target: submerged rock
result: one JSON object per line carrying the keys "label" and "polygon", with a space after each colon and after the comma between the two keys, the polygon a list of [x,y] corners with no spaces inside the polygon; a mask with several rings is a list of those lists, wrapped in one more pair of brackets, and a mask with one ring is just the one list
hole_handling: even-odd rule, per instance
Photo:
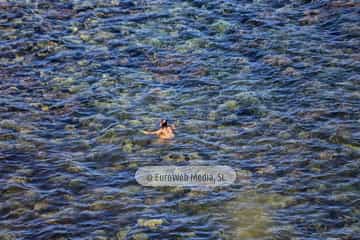
{"label": "submerged rock", "polygon": [[120,139],[116,130],[115,129],[111,129],[107,131],[104,134],[98,138],[97,139],[98,142],[101,143],[110,144],[115,143],[119,141],[120,141]]}
{"label": "submerged rock", "polygon": [[166,202],[166,200],[164,196],[159,196],[161,197],[149,198],[145,199],[144,203],[148,205],[156,205],[161,204]]}
{"label": "submerged rock", "polygon": [[344,144],[344,146],[345,146],[353,151],[355,151],[360,152],[360,146],[358,146],[354,144]]}
{"label": "submerged rock", "polygon": [[328,6],[331,8],[342,8],[349,7],[347,8],[355,7],[359,7],[360,5],[360,3],[358,1],[350,0],[351,1],[347,0],[336,0],[334,1],[329,1]]}
{"label": "submerged rock", "polygon": [[300,73],[298,71],[291,67],[287,67],[282,73],[285,75],[294,76],[300,76]]}
{"label": "submerged rock", "polygon": [[29,212],[30,212],[28,208],[26,207],[19,207],[21,208],[17,208],[13,210],[11,210],[9,216],[13,217],[17,217],[16,218],[24,215],[28,213]]}
{"label": "submerged rock", "polygon": [[69,90],[70,93],[77,93],[81,91],[85,90],[89,88],[89,84],[87,83],[83,83],[85,82],[81,83],[77,85],[70,86],[68,90]]}
{"label": "submerged rock", "polygon": [[298,137],[302,139],[307,139],[311,138],[311,132],[303,131],[302,131],[298,133]]}
{"label": "submerged rock", "polygon": [[8,119],[6,119],[1,121],[0,122],[0,127],[2,128],[9,129],[17,131],[20,130],[20,126],[19,125],[16,121]]}
{"label": "submerged rock", "polygon": [[254,104],[259,104],[260,102],[260,101],[257,97],[255,92],[249,91],[244,91],[246,92],[241,92],[235,95],[234,98],[237,99],[242,106],[248,106]]}
{"label": "submerged rock", "polygon": [[138,219],[137,223],[139,223],[137,224],[143,227],[147,227],[151,229],[156,229],[161,225],[165,223],[165,220],[161,219],[152,219],[148,220],[144,219]]}
{"label": "submerged rock", "polygon": [[144,233],[137,233],[133,235],[132,238],[134,240],[147,240],[149,239],[148,235],[147,235]]}
{"label": "submerged rock", "polygon": [[111,39],[114,39],[116,37],[114,33],[105,31],[100,31],[96,33],[95,36],[95,40],[99,41],[103,41]]}
{"label": "submerged rock", "polygon": [[190,160],[201,160],[203,159],[199,153],[197,152],[191,152],[187,154],[187,156],[189,159]]}
{"label": "submerged rock", "polygon": [[208,115],[208,120],[215,121],[217,117],[217,112],[215,111],[210,111]]}
{"label": "submerged rock", "polygon": [[304,14],[305,16],[299,20],[302,25],[308,25],[313,24],[318,22],[320,18],[319,16],[320,12],[319,10],[311,10],[304,12]]}
{"label": "submerged rock", "polygon": [[126,139],[128,140],[125,140],[122,144],[122,149],[124,152],[131,153],[133,150],[134,146],[132,142],[133,141]]}
{"label": "submerged rock", "polygon": [[89,207],[89,209],[93,210],[94,211],[98,211],[107,209],[111,208],[111,203],[110,205],[108,201],[98,200],[100,201],[96,201],[92,203]]}
{"label": "submerged rock", "polygon": [[125,169],[125,165],[122,163],[117,162],[113,163],[110,167],[106,168],[108,171],[118,172],[124,169]]}
{"label": "submerged rock", "polygon": [[230,23],[224,20],[219,20],[215,22],[211,25],[211,28],[217,32],[222,33],[223,33],[233,28],[233,25]]}
{"label": "submerged rock", "polygon": [[81,179],[72,179],[68,184],[69,187],[73,190],[80,190],[86,187],[88,185]]}
{"label": "submerged rock", "polygon": [[84,169],[84,168],[76,163],[75,162],[69,163],[68,167],[67,165],[65,169],[67,172],[74,173],[79,173],[85,170]]}
{"label": "submerged rock", "polygon": [[134,195],[140,193],[138,192],[142,192],[143,190],[142,186],[138,185],[128,185],[130,186],[123,187],[121,190],[121,192],[125,194],[126,196],[130,195]]}
{"label": "submerged rock", "polygon": [[225,208],[226,216],[228,224],[231,226],[231,231],[225,234],[233,239],[264,239],[271,238],[272,234],[272,228],[275,224],[271,217],[272,209],[283,208],[287,207],[290,202],[291,204],[291,198],[273,193],[267,194],[261,193],[251,190],[239,194],[239,197],[232,201],[226,203]]}
{"label": "submerged rock", "polygon": [[121,230],[116,233],[116,240],[126,240],[127,238],[128,233],[130,229],[128,227],[126,228]]}
{"label": "submerged rock", "polygon": [[22,193],[26,193],[27,189],[23,184],[11,183],[10,183],[3,186],[2,193],[3,196],[9,195]]}
{"label": "submerged rock", "polygon": [[90,35],[84,32],[82,32],[81,34],[80,32],[79,38],[84,41],[86,42],[90,41],[91,37]]}
{"label": "submerged rock", "polygon": [[40,211],[45,210],[49,208],[49,203],[46,201],[40,201],[42,202],[38,202],[34,205],[33,209],[36,211]]}
{"label": "submerged rock", "polygon": [[252,176],[252,172],[247,170],[239,169],[237,170],[236,171],[237,179],[250,179]]}
{"label": "submerged rock", "polygon": [[189,47],[188,48],[194,49],[199,48],[203,48],[207,47],[209,43],[208,42],[206,39],[201,38],[197,37],[199,38],[193,38],[189,40],[187,40],[185,44]]}
{"label": "submerged rock", "polygon": [[164,47],[165,45],[163,41],[162,41],[158,38],[151,38],[147,40],[146,43],[154,47],[159,48]]}
{"label": "submerged rock", "polygon": [[141,121],[137,120],[129,120],[129,124],[134,127],[135,127],[143,125]]}
{"label": "submerged rock", "polygon": [[187,160],[188,160],[186,156],[184,154],[180,153],[170,153],[162,157],[162,160],[166,161],[170,161],[181,162]]}
{"label": "submerged rock", "polygon": [[26,184],[28,180],[27,177],[23,176],[12,176],[8,181],[8,183],[15,183],[22,184]]}
{"label": "submerged rock", "polygon": [[226,109],[230,111],[233,111],[237,109],[238,108],[238,104],[237,101],[233,100],[228,100],[230,101],[227,101],[221,105],[220,104],[220,109]]}
{"label": "submerged rock", "polygon": [[280,132],[279,131],[278,137],[282,139],[289,139],[291,137],[291,133],[288,131],[284,130]]}
{"label": "submerged rock", "polygon": [[271,65],[278,66],[284,66],[288,65],[292,62],[291,59],[283,55],[268,55],[264,57],[264,62]]}
{"label": "submerged rock", "polygon": [[262,175],[265,174],[270,174],[274,172],[275,170],[274,166],[270,165],[265,167],[260,168],[256,171],[257,173]]}
{"label": "submerged rock", "polygon": [[4,230],[0,230],[0,239],[3,240],[16,240],[16,236],[13,234]]}

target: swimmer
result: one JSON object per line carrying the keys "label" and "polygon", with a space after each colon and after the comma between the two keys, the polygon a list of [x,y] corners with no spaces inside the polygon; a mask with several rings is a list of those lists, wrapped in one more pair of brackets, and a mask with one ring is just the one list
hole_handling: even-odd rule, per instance
{"label": "swimmer", "polygon": [[174,130],[176,129],[175,125],[168,125],[167,120],[162,119],[160,122],[160,129],[156,131],[143,131],[145,135],[146,134],[151,134],[156,135],[161,139],[171,139],[175,137]]}

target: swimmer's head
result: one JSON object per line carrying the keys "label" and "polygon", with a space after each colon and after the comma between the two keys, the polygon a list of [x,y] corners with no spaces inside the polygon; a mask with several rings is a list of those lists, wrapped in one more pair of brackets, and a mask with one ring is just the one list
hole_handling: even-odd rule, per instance
{"label": "swimmer's head", "polygon": [[167,120],[166,119],[162,119],[160,122],[160,127],[163,128],[167,127]]}

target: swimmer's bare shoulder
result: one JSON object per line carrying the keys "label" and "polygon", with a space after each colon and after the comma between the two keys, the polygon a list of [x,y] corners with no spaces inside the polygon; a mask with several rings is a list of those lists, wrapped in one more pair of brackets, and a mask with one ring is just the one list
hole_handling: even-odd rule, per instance
{"label": "swimmer's bare shoulder", "polygon": [[148,134],[157,135],[159,138],[164,139],[171,139],[175,137],[175,135],[174,131],[176,128],[176,126],[174,124],[170,125],[168,125],[167,120],[162,119],[160,122],[160,129],[159,129],[155,131],[143,131],[144,134]]}

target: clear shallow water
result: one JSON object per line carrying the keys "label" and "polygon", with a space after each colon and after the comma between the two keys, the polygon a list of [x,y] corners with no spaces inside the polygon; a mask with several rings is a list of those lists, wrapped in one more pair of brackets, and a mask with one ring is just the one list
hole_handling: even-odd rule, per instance
{"label": "clear shallow water", "polygon": [[[0,3],[0,116],[0,235],[2,239],[294,239],[356,239],[360,233],[359,215],[360,100],[359,3],[355,1],[117,1],[58,2],[40,1],[36,4],[7,3]],[[239,182],[231,187],[204,192],[194,189],[141,187],[133,180],[136,169],[142,165],[222,164],[231,166],[239,172]],[[154,129],[162,116],[178,124],[177,138],[168,144],[140,133],[144,129]]]}

